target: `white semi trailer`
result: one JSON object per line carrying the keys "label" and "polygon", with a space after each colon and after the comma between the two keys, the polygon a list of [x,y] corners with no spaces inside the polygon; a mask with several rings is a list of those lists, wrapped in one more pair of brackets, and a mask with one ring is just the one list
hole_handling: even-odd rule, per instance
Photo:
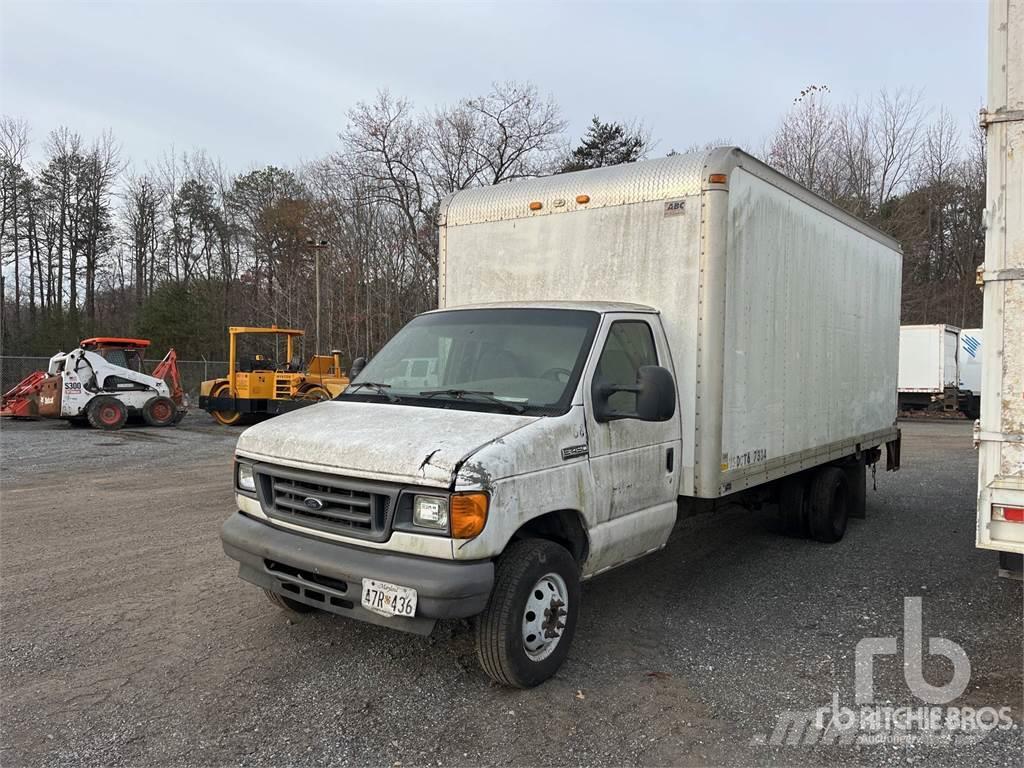
{"label": "white semi trailer", "polygon": [[985,216],[985,260],[977,278],[984,289],[983,320],[985,339],[982,356],[981,412],[974,439],[979,451],[976,546],[1000,552],[1001,571],[1019,573],[1024,547],[1024,0],[989,0],[989,63],[987,108],[982,111],[981,122],[987,133],[987,198]]}
{"label": "white semi trailer", "polygon": [[[554,674],[568,653],[579,610],[581,581],[664,547],[679,516],[727,501],[777,506],[784,531],[828,543],[842,538],[849,518],[865,516],[865,469],[887,455],[887,467],[899,465],[896,413],[901,255],[894,241],[737,149],[724,149],[458,192],[440,209],[439,310],[414,318],[366,365],[340,397],[252,427],[238,439],[235,471],[236,511],[222,526],[224,551],[240,563],[240,576],[264,589],[276,606],[301,611],[318,609],[424,634],[441,618],[475,617],[478,657],[487,674],[507,685],[532,687]],[[430,386],[409,380],[410,361],[426,362]]]}

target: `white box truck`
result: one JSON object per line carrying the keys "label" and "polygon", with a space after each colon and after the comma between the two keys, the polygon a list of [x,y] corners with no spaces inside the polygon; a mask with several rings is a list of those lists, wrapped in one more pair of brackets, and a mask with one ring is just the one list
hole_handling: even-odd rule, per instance
{"label": "white box truck", "polygon": [[978,496],[976,546],[1000,552],[1001,572],[1020,574],[1024,543],[1024,2],[1020,0],[990,0],[988,106],[980,116],[986,132],[987,196],[985,215],[985,261],[977,279],[983,286],[983,321],[985,340],[982,355],[981,411],[974,442],[979,448]]}
{"label": "white box truck", "polygon": [[907,411],[934,408],[954,412],[959,406],[959,386],[960,380],[959,363],[960,329],[953,326],[942,324],[927,325],[908,325],[900,327],[899,355],[898,400],[900,411]]}
{"label": "white box truck", "polygon": [[[842,538],[849,518],[864,515],[865,471],[885,454],[893,469],[900,459],[896,413],[901,255],[895,242],[734,147],[458,192],[440,210],[439,309],[414,318],[364,366],[338,398],[247,429],[237,443],[235,481],[237,511],[222,526],[223,549],[240,564],[240,577],[265,589],[273,604],[293,611],[324,610],[413,632],[429,633],[437,619],[474,616],[479,661],[496,681],[518,687],[534,686],[554,674],[569,651],[580,604],[580,581],[663,548],[678,517],[725,501],[777,504],[783,530],[826,543]],[[429,360],[430,386],[411,386],[405,374],[411,361]]]}

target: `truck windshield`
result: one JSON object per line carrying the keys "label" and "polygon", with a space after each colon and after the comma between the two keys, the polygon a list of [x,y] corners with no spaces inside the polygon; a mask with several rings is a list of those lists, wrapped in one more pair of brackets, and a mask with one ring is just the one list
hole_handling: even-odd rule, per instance
{"label": "truck windshield", "polygon": [[366,398],[384,402],[540,414],[561,413],[568,408],[599,322],[599,314],[585,310],[496,308],[490,309],[454,310],[424,314],[411,321],[379,351],[339,398]]}

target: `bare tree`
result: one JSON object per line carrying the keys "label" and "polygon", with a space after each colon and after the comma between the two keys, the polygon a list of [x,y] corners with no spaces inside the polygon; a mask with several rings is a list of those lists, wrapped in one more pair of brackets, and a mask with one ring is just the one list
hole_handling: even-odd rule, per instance
{"label": "bare tree", "polygon": [[879,208],[895,194],[899,192],[911,168],[919,146],[924,114],[920,93],[901,89],[891,92],[883,89],[878,100],[873,145],[877,163],[875,204]]}
{"label": "bare tree", "polygon": [[826,97],[829,92],[828,85],[811,85],[801,91],[789,111],[782,120],[767,148],[768,161],[784,173],[808,188],[830,198],[834,197],[836,170],[835,143],[835,130],[836,116]]}
{"label": "bare tree", "polygon": [[[0,208],[0,265],[4,264],[3,257],[9,243],[9,257],[13,264],[15,319],[21,303],[21,243],[23,236],[20,225],[23,214],[22,196],[26,175],[23,167],[29,143],[29,129],[27,121],[4,116],[0,118],[0,194],[2,201]],[[0,321],[6,335],[8,328],[5,302],[6,296],[3,277],[0,273]]]}
{"label": "bare tree", "polygon": [[564,153],[563,135],[566,125],[554,100],[550,97],[541,97],[534,85],[506,82],[494,84],[488,95],[466,100],[465,107],[480,118],[479,134],[474,152],[485,169],[484,183],[496,184],[505,181],[539,176],[553,172]]}
{"label": "bare tree", "polygon": [[151,289],[154,277],[154,269],[162,233],[164,213],[161,194],[154,179],[148,175],[131,175],[127,178],[122,198],[122,219],[131,262],[131,269],[135,307],[140,308]]}

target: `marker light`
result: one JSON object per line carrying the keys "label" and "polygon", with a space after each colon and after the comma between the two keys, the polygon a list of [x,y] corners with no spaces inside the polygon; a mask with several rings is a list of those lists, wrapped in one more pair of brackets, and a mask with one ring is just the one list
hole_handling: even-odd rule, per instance
{"label": "marker light", "polygon": [[713,184],[723,184],[727,183],[727,174],[717,173],[709,175],[709,182]]}
{"label": "marker light", "polygon": [[542,209],[543,205],[540,201],[533,201],[529,203],[529,209],[532,211],[536,211]]}
{"label": "marker light", "polygon": [[590,196],[585,194],[577,195],[575,199],[577,204],[586,204],[590,202]]}
{"label": "marker light", "polygon": [[469,493],[459,493],[451,495],[451,534],[453,538],[470,539],[480,534],[486,524],[489,501],[487,494],[480,492],[471,492]]}

